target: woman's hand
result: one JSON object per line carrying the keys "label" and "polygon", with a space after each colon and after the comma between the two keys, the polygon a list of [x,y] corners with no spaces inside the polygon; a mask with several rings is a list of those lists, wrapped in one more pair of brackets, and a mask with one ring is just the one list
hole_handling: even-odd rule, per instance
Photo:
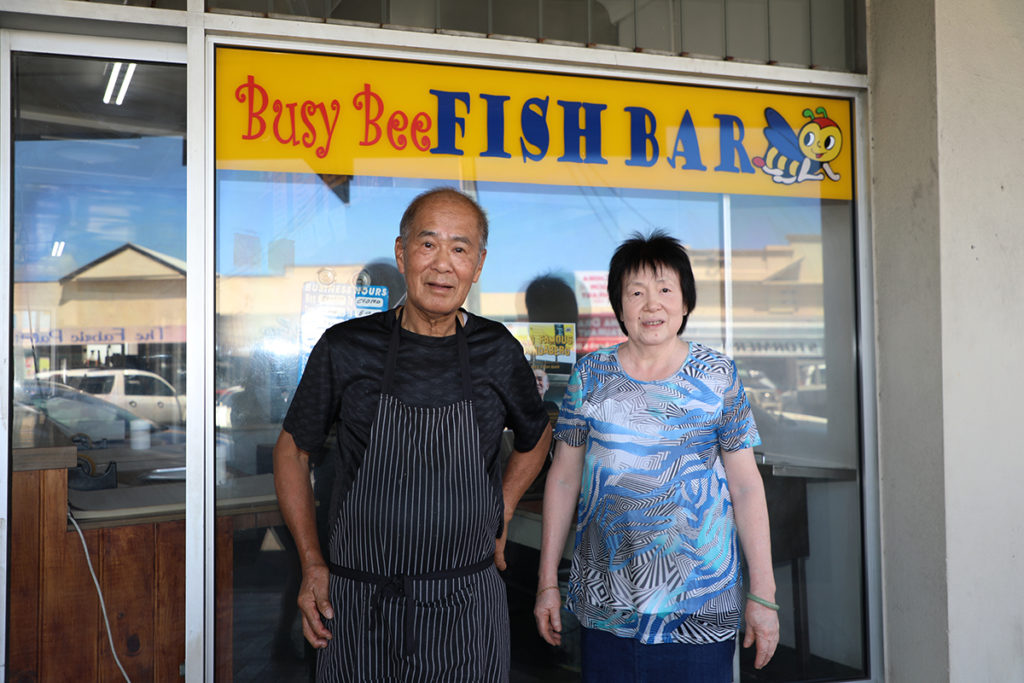
{"label": "woman's hand", "polygon": [[539,633],[549,644],[557,646],[561,644],[561,595],[558,586],[558,570],[580,490],[585,446],[569,446],[563,441],[558,441],[555,450],[555,454],[547,474],[543,502],[541,551],[538,572],[538,591],[534,612]]}
{"label": "woman's hand", "polygon": [[745,612],[745,621],[746,627],[743,648],[756,644],[754,668],[759,669],[765,666],[773,656],[779,640],[779,624],[778,615],[776,611],[748,599]]}
{"label": "woman's hand", "polygon": [[[767,601],[775,601],[775,584],[771,553],[769,522],[763,483],[751,447],[736,451],[723,453],[722,458],[734,511],[735,523],[744,555],[747,560],[749,576],[749,591]],[[777,611],[748,599],[745,610],[746,628],[743,648],[756,643],[755,668],[759,669],[766,665],[773,655],[779,641],[779,624]]]}
{"label": "woman's hand", "polygon": [[560,616],[561,604],[561,594],[557,586],[550,586],[538,593],[535,604],[534,613],[539,633],[545,641],[552,645],[557,646],[561,645],[561,620]]}

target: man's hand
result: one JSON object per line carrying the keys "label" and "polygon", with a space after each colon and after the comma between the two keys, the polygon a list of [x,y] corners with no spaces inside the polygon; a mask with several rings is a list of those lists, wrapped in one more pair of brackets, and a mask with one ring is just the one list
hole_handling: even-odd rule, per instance
{"label": "man's hand", "polygon": [[333,619],[334,613],[330,603],[328,591],[329,585],[329,569],[324,565],[314,565],[304,570],[302,583],[298,595],[297,603],[302,615],[303,634],[307,641],[315,648],[325,648],[332,636],[324,624],[322,618]]}
{"label": "man's hand", "polygon": [[516,508],[522,496],[537,477],[547,456],[552,436],[550,424],[546,424],[534,447],[528,452],[512,451],[503,474],[502,489],[504,508],[504,523],[502,535],[496,540],[495,551],[495,565],[500,571],[507,569],[504,554],[509,526],[514,517]]}
{"label": "man's hand", "polygon": [[506,545],[508,532],[509,519],[506,519],[503,526],[503,530],[501,536],[496,539],[494,560],[496,566],[499,571],[504,571],[507,567],[507,563],[504,557],[504,550]]}
{"label": "man's hand", "polygon": [[560,617],[561,603],[561,595],[556,585],[541,590],[536,599],[534,612],[538,631],[545,641],[554,646],[561,645],[561,621]]}
{"label": "man's hand", "polygon": [[777,612],[748,599],[745,613],[746,627],[743,647],[747,648],[756,643],[756,652],[754,666],[756,670],[765,666],[772,657],[779,641],[779,622]]}

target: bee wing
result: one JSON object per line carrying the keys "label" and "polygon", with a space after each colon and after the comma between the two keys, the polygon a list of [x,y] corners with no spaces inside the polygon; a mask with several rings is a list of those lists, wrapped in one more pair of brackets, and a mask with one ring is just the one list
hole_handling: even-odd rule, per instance
{"label": "bee wing", "polygon": [[786,158],[799,160],[804,156],[799,146],[797,135],[782,116],[774,108],[768,107],[765,111],[765,118],[768,125],[763,129],[767,141],[773,146]]}

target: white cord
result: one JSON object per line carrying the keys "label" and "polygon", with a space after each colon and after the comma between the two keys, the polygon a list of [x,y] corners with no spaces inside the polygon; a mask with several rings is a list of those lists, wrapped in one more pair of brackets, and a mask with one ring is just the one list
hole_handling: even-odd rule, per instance
{"label": "white cord", "polygon": [[131,683],[130,679],[122,665],[115,649],[106,608],[102,592],[95,572],[92,565],[88,549],[84,535],[76,520],[68,509],[67,516],[75,528],[81,540],[89,570],[96,588],[110,646],[111,651],[118,667],[127,683]]}

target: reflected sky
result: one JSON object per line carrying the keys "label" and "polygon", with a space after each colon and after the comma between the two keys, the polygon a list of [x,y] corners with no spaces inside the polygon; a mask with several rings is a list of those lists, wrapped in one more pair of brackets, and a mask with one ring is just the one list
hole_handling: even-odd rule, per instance
{"label": "reflected sky", "polygon": [[[632,232],[663,228],[699,248],[719,248],[718,204],[714,197],[680,193],[626,192],[615,189],[580,187],[557,188],[505,183],[476,183],[475,194],[488,213],[490,228],[487,262],[480,282],[485,291],[518,291],[528,279],[540,273],[605,269],[615,246]],[[293,175],[284,183],[279,174],[226,171],[218,172],[218,229],[217,268],[220,275],[265,273],[266,260],[248,266],[236,258],[236,234],[258,238],[261,248],[278,239],[293,241],[297,265],[362,263],[381,258],[393,258],[393,246],[402,213],[410,201],[423,190],[440,185],[451,185],[450,181],[356,178],[349,183],[347,204],[315,175]]]}
{"label": "reflected sky", "polygon": [[[15,276],[17,281],[53,281],[130,241],[180,260],[185,258],[185,172],[182,137],[143,137],[112,140],[46,140],[15,143]],[[696,193],[480,182],[466,186],[488,211],[491,227],[488,258],[481,281],[483,291],[519,291],[537,274],[605,269],[614,247],[633,232],[663,228],[693,249],[721,249],[721,196]],[[393,244],[403,210],[424,189],[453,182],[442,180],[359,177],[340,185],[319,175],[220,170],[216,177],[216,270],[220,276],[270,274],[268,250],[279,239],[293,249],[295,266],[360,264],[393,257]],[[733,210],[748,217],[739,223],[757,228],[734,231],[733,248],[748,249],[786,243],[786,234],[821,232],[820,202],[809,200],[737,197]],[[54,254],[54,243],[65,242],[63,253]]]}
{"label": "reflected sky", "polygon": [[[664,229],[693,249],[721,249],[720,196],[694,193],[583,187],[559,187],[504,183],[478,183],[464,189],[475,194],[489,215],[490,231],[487,261],[480,283],[484,291],[520,291],[531,277],[546,273],[566,273],[575,270],[604,270],[615,247],[632,233]],[[420,191],[439,185],[450,185],[452,181],[385,178],[354,178],[344,190],[334,191],[316,175],[278,174],[242,171],[219,171],[217,205],[218,234],[217,269],[220,275],[255,275],[267,272],[267,259],[238,259],[237,252],[239,238],[263,250],[277,239],[293,242],[296,265],[355,264],[393,256],[393,245],[403,210]],[[820,212],[815,201],[774,200],[776,209],[766,232],[746,231],[733,239],[735,248],[762,248],[767,244],[786,244],[785,234],[820,232]],[[777,210],[782,203],[789,209],[780,217]]]}
{"label": "reflected sky", "polygon": [[[129,242],[184,260],[186,249],[186,178],[182,137],[143,137],[139,138],[19,141],[14,144],[14,281],[53,281]],[[64,241],[62,253],[53,245]]]}

